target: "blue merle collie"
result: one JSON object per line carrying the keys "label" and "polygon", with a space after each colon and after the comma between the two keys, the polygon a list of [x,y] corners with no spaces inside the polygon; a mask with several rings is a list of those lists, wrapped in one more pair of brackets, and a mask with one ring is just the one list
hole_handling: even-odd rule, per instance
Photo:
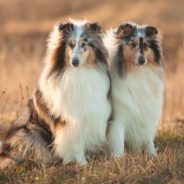
{"label": "blue merle collie", "polygon": [[5,167],[16,162],[29,157],[34,159],[38,159],[41,163],[46,163],[51,162],[56,159],[62,159],[64,163],[75,162],[79,163],[83,165],[87,163],[85,155],[89,152],[96,152],[101,150],[106,141],[106,135],[107,123],[111,113],[111,109],[109,99],[110,80],[107,70],[107,51],[103,44],[101,30],[100,26],[96,23],[74,21],[70,21],[65,23],[55,26],[50,36],[48,43],[48,49],[45,62],[45,66],[42,72],[36,89],[33,96],[21,117],[16,121],[11,129],[7,133],[1,148],[1,167]]}
{"label": "blue merle collie", "polygon": [[107,47],[110,56],[109,63],[112,87],[113,120],[109,129],[108,134],[109,145],[111,154],[115,156],[121,156],[124,152],[124,144],[127,145],[128,150],[135,152],[142,147],[146,148],[148,154],[152,155],[157,154],[154,145],[154,138],[161,114],[163,102],[163,77],[162,54],[161,46],[157,28],[152,26],[140,25],[133,23],[126,23],[121,25],[115,30],[109,30],[104,39],[105,46]]}

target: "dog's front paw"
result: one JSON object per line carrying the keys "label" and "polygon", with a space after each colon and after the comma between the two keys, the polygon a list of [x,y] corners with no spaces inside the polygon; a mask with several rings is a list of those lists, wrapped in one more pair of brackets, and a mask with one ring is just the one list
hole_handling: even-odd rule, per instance
{"label": "dog's front paw", "polygon": [[157,150],[154,146],[154,144],[155,143],[151,142],[147,145],[147,151],[149,156],[156,156],[157,154]]}
{"label": "dog's front paw", "polygon": [[76,157],[76,162],[82,166],[84,166],[88,164],[88,163],[84,154],[78,154]]}
{"label": "dog's front paw", "polygon": [[122,157],[124,154],[124,149],[120,147],[113,147],[113,150],[111,146],[110,153],[111,157],[115,158]]}
{"label": "dog's front paw", "polygon": [[78,162],[81,166],[86,166],[88,163],[86,159],[84,159]]}

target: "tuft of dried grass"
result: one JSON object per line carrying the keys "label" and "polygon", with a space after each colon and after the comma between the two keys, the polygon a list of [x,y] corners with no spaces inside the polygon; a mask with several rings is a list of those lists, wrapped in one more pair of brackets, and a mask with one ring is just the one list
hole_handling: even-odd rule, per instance
{"label": "tuft of dried grass", "polygon": [[86,167],[82,167],[78,165],[70,164],[65,166],[60,163],[59,164],[46,167],[38,167],[34,162],[30,161],[22,164],[18,166],[13,169],[9,169],[4,171],[0,171],[0,179],[1,183],[14,183],[15,181],[18,183],[62,183],[67,184],[74,183],[79,184],[83,183],[90,184],[102,183],[107,184],[125,184],[123,183],[130,184],[134,183],[139,184],[146,184],[181,183],[184,181],[184,154],[182,154],[184,151],[184,135],[181,135],[176,132],[172,132],[171,134],[159,132],[156,142],[159,151],[157,157],[148,157],[148,155],[144,153],[140,152],[134,155],[126,153],[123,157],[111,159],[103,154],[99,155],[93,155]]}

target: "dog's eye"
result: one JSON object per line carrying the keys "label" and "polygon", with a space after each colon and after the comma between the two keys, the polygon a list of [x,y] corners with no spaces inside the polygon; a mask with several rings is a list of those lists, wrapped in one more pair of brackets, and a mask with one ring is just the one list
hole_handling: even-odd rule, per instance
{"label": "dog's eye", "polygon": [[86,42],[88,42],[88,39],[85,37],[83,41]]}
{"label": "dog's eye", "polygon": [[136,47],[138,43],[135,41],[131,41],[130,45],[131,45],[132,48],[135,48]]}
{"label": "dog's eye", "polygon": [[75,43],[74,42],[70,42],[68,43],[69,47],[73,49],[75,47]]}
{"label": "dog's eye", "polygon": [[82,42],[81,45],[82,49],[83,48],[88,44],[86,42]]}

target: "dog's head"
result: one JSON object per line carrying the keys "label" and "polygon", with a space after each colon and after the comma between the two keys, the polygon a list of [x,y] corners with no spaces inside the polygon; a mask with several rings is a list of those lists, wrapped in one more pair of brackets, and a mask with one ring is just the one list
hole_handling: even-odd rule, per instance
{"label": "dog's head", "polygon": [[53,57],[48,59],[53,63],[53,68],[51,72],[52,73],[56,71],[60,71],[65,67],[74,67],[76,68],[84,66],[90,66],[95,64],[99,62],[106,63],[107,52],[103,44],[101,37],[101,28],[99,24],[94,22],[84,22],[70,21],[68,22],[62,23],[55,27],[53,33],[52,31],[51,36],[49,40],[49,51],[48,56],[49,54]]}
{"label": "dog's head", "polygon": [[122,46],[123,52],[123,59],[130,64],[134,64],[143,65],[147,63],[148,62],[153,62],[160,63],[161,57],[161,50],[160,41],[158,35],[158,31],[156,27],[150,26],[139,25],[132,23],[125,23],[120,25],[115,33],[116,38],[119,40],[119,44],[121,48]]}

